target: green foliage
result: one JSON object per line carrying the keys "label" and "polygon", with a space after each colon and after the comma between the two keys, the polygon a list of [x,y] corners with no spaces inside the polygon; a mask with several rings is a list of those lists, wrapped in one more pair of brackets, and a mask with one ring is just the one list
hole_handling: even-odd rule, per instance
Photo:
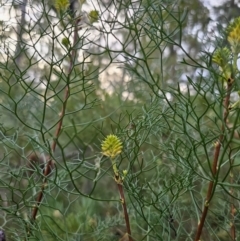
{"label": "green foliage", "polygon": [[[239,18],[235,19],[221,36],[199,39],[198,33],[209,37],[210,11],[199,1],[104,1],[90,2],[80,1],[74,15],[69,18],[69,1],[59,0],[54,3],[32,1],[31,6],[24,2],[20,5],[1,3],[6,12],[7,18],[14,18],[22,8],[22,19],[15,25],[11,22],[1,21],[2,30],[8,26],[9,31],[2,31],[0,51],[0,143],[0,210],[1,214],[0,225],[9,240],[92,240],[126,241],[130,229],[133,240],[202,240],[233,240],[239,236],[238,190],[239,186],[239,72],[237,64],[238,56]],[[108,159],[110,142],[101,142],[107,137],[114,137],[115,148],[110,156],[118,161]],[[189,29],[196,29],[196,37]],[[195,14],[201,10],[202,14]]]}

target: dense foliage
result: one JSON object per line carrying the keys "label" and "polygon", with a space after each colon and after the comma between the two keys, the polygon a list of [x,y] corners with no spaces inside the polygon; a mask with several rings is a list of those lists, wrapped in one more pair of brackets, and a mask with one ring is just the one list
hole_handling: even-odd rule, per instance
{"label": "dense foliage", "polygon": [[162,0],[80,1],[55,0],[51,1],[16,1],[6,0],[1,2],[0,85],[0,214],[0,241],[5,234],[7,240],[107,240],[111,241],[140,240],[236,240],[239,236],[239,156],[239,72],[237,63],[240,50],[240,19],[234,9],[240,9],[234,1],[228,1],[216,7],[204,5],[202,1],[166,1]]}

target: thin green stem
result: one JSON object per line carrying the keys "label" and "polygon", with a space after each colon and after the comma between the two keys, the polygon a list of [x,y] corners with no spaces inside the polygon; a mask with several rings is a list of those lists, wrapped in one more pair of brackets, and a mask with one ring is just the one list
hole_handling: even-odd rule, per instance
{"label": "thin green stem", "polygon": [[[232,187],[231,186],[230,191],[231,196],[230,199],[231,201],[230,206],[230,234],[232,241],[235,241],[236,239],[236,230],[235,221],[236,209],[234,203],[234,188]],[[230,178],[230,184],[233,184],[234,182],[234,175],[232,167],[233,167],[234,163],[234,158],[232,156],[232,149],[230,149],[229,158],[230,168],[231,168],[229,176]]]}

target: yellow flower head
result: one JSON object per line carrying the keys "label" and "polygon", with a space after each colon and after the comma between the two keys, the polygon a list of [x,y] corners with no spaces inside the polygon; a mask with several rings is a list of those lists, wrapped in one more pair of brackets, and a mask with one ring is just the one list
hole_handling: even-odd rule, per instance
{"label": "yellow flower head", "polygon": [[61,43],[68,49],[69,45],[70,47],[70,42],[68,38],[66,38],[66,37],[62,39]]}
{"label": "yellow flower head", "polygon": [[65,12],[68,8],[70,4],[69,0],[55,0],[54,6],[57,10],[57,11],[61,12]]}
{"label": "yellow flower head", "polygon": [[235,19],[234,20],[231,24],[230,23],[227,29],[227,39],[230,44],[232,48],[233,53],[238,54],[240,51],[240,17],[239,17]]}
{"label": "yellow flower head", "polygon": [[216,50],[213,56],[212,61],[219,65],[222,69],[223,68],[228,65],[231,57],[231,51],[226,47],[222,48],[220,48]]}
{"label": "yellow flower head", "polygon": [[232,56],[231,55],[231,51],[226,47],[222,48],[220,48],[216,50],[212,58],[212,61],[219,65],[221,71],[226,80],[230,78],[231,76],[231,69],[230,64]]}
{"label": "yellow flower head", "polygon": [[110,157],[110,158],[114,158],[122,152],[122,147],[123,149],[122,143],[119,138],[115,135],[110,135],[112,134],[108,135],[102,143],[101,145],[102,149],[103,156],[104,155]]}
{"label": "yellow flower head", "polygon": [[91,24],[98,21],[99,19],[99,12],[97,10],[93,10],[89,12],[88,15],[89,20]]}
{"label": "yellow flower head", "polygon": [[125,168],[125,170],[123,170],[123,176],[125,176],[129,173],[128,172]]}

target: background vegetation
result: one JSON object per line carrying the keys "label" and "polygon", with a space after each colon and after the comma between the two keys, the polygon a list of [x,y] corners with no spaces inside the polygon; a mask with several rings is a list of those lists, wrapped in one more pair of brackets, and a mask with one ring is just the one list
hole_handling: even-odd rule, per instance
{"label": "background vegetation", "polygon": [[[123,184],[133,240],[201,240],[236,240],[240,236],[239,201],[239,105],[238,101],[239,77],[237,65],[238,53],[229,40],[231,29],[226,30],[230,23],[239,16],[239,4],[235,1],[227,1],[215,6],[206,1],[123,0],[119,1],[101,0],[82,0],[74,5],[74,11],[70,11],[68,1],[61,0],[49,1],[7,1],[1,1],[0,16],[1,35],[0,51],[0,225],[8,240],[110,240],[128,240],[125,222],[111,161],[102,154],[101,144],[107,135],[114,134],[121,140],[123,147],[117,161],[120,176],[124,177]],[[238,22],[232,27],[238,31]]]}

